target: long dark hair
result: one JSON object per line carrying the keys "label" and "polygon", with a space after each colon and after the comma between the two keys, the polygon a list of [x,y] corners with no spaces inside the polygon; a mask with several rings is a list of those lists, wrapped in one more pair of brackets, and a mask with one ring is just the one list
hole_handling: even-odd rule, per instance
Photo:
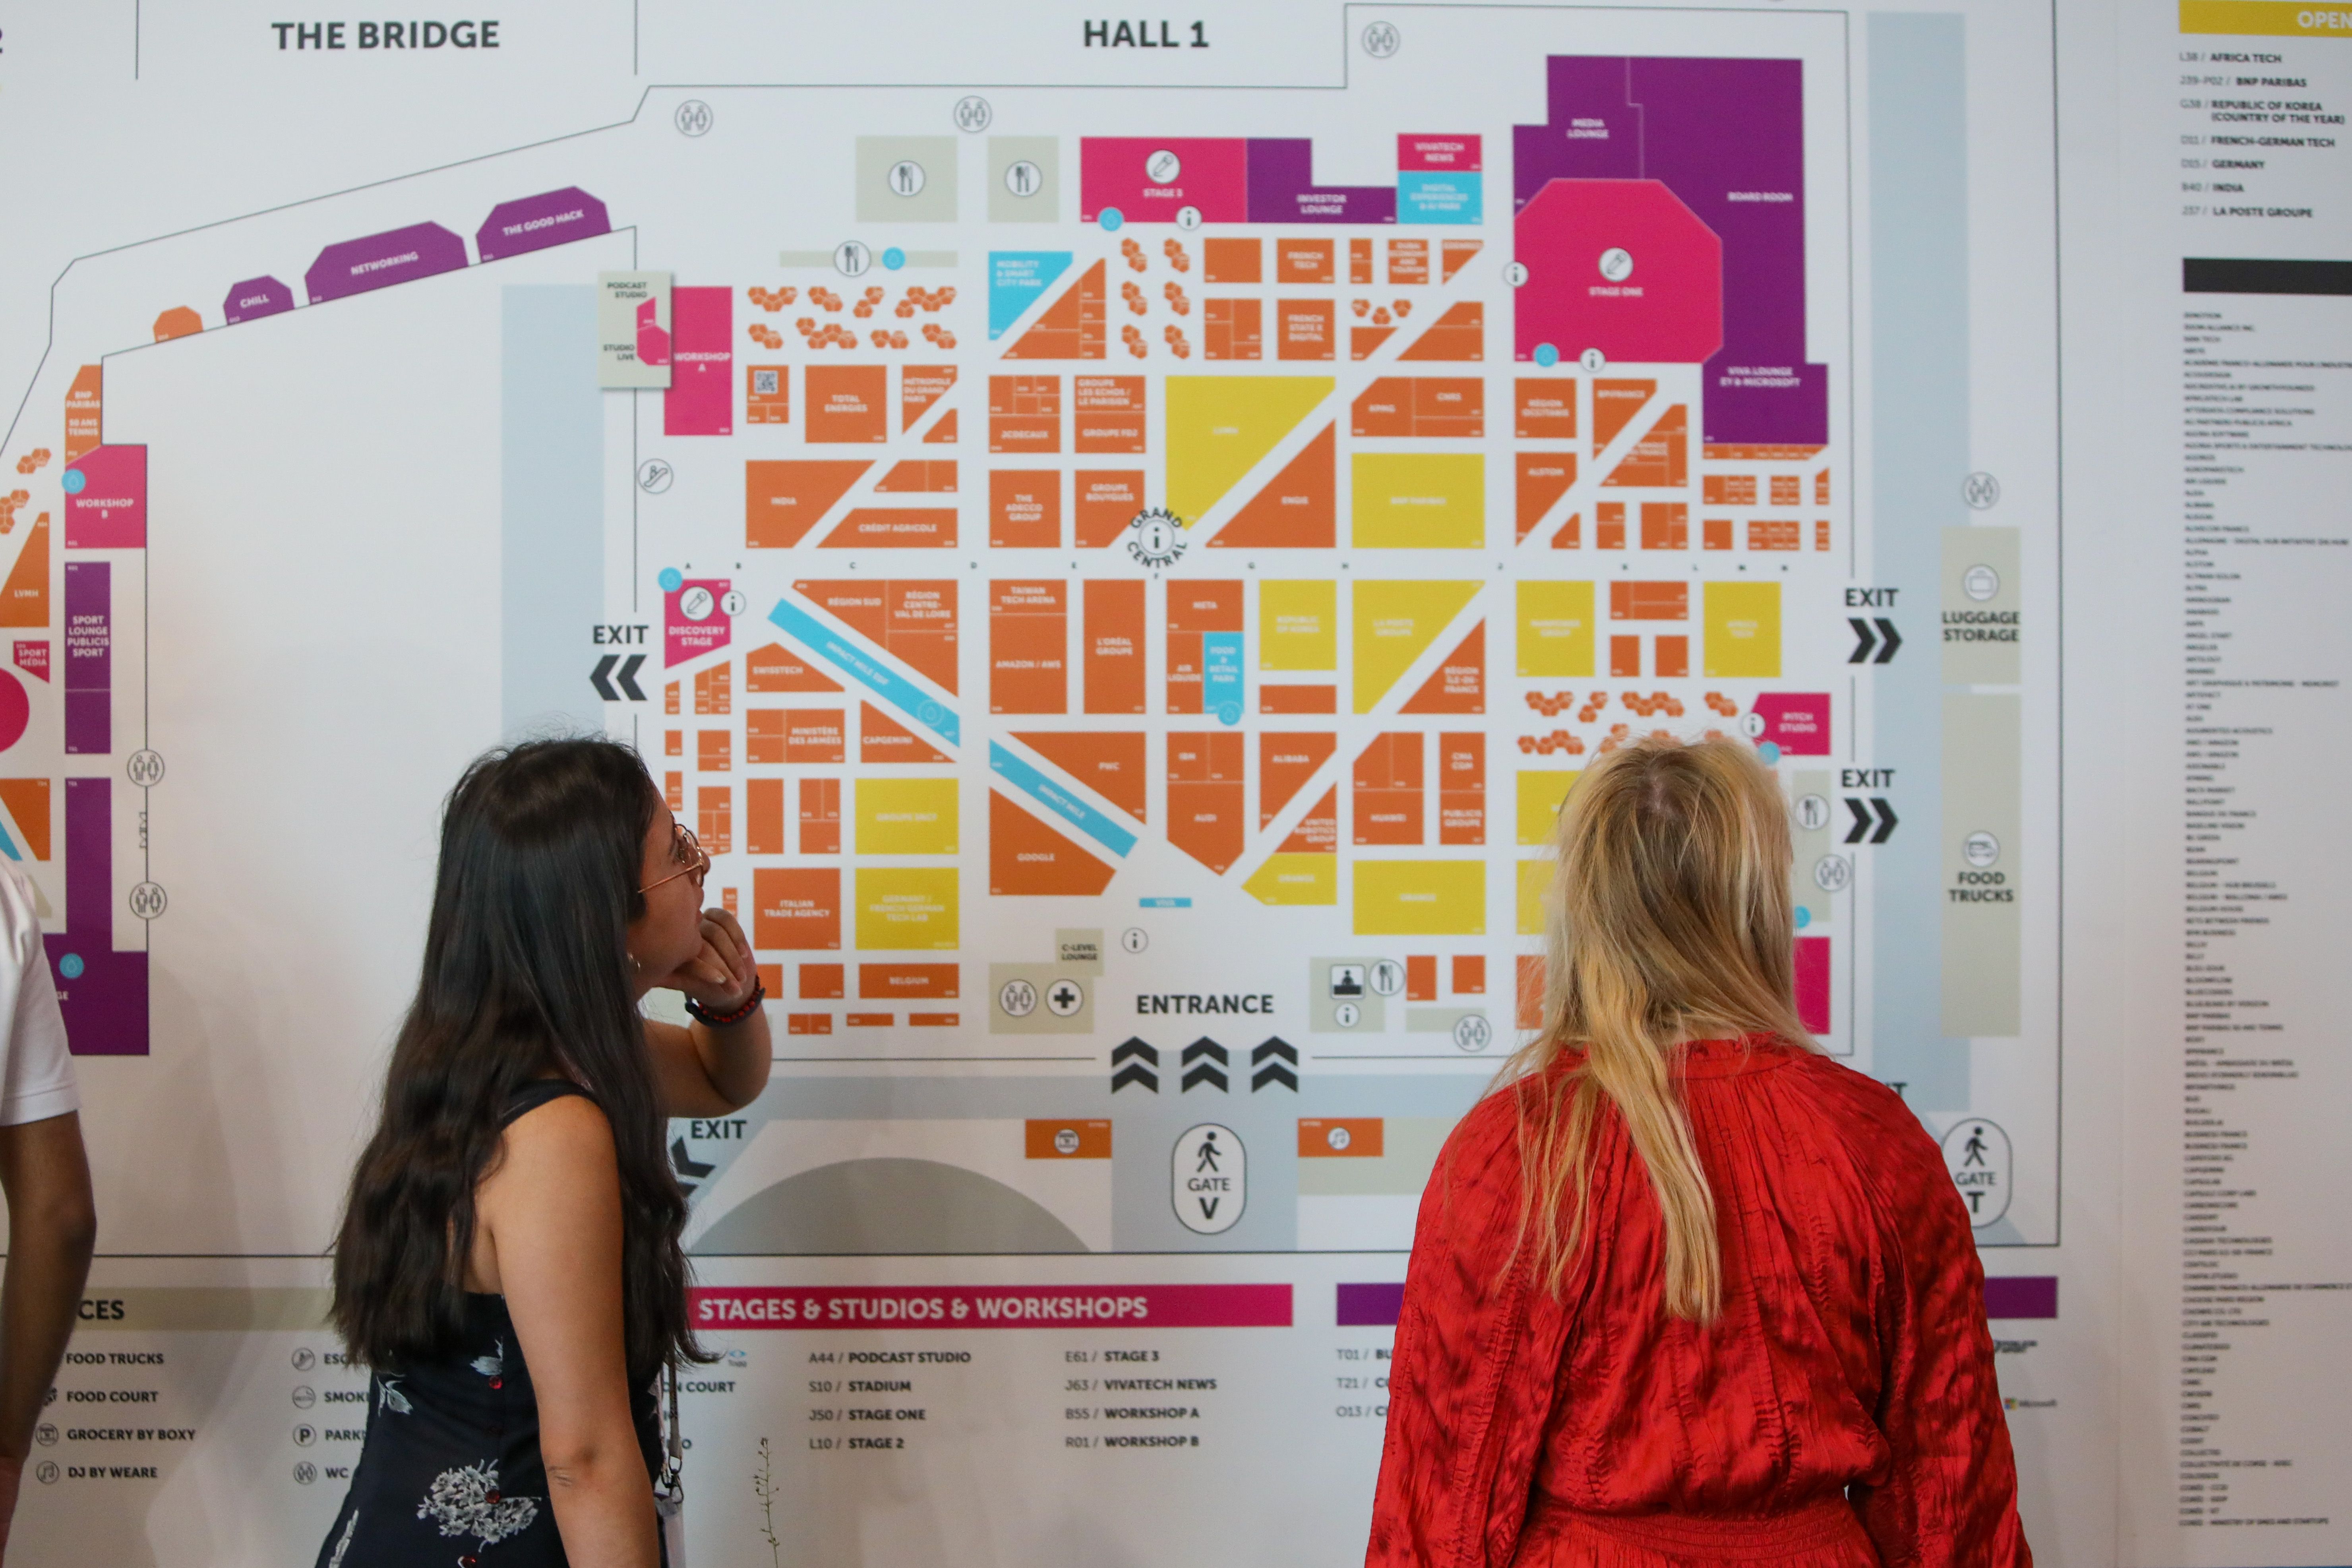
{"label": "long dark hair", "polygon": [[485,754],[469,766],[445,805],[436,888],[417,992],[393,1049],[378,1124],[354,1170],[335,1251],[333,1321],[356,1361],[385,1369],[446,1352],[461,1333],[465,1272],[476,1225],[475,1191],[500,1148],[502,1112],[517,1090],[538,1077],[564,1076],[583,1087],[608,1118],[618,1157],[623,1214],[623,1279],[626,1359],[633,1384],[647,1382],[663,1364],[702,1358],[687,1321],[685,1260],[679,1241],[687,1206],[664,1150],[665,1122],[627,972],[626,925],[642,912],[643,846],[659,803],[654,784],[634,750],[602,739],[535,741]]}

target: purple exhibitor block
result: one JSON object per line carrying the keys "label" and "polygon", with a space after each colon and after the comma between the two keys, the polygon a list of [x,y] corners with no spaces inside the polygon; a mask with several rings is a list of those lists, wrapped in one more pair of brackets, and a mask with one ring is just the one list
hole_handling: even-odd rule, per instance
{"label": "purple exhibitor block", "polygon": [[[1722,243],[1723,345],[1706,363],[1701,403],[1704,444],[1822,446],[1828,438],[1826,366],[1806,363],[1802,65],[1792,59],[1554,57],[1548,61],[1548,123],[1514,128],[1514,210],[1524,210],[1549,180],[1648,179],[1663,183]],[[1538,269],[1556,258],[1522,253],[1517,258]],[[1591,258],[1568,256],[1556,260],[1576,269],[1591,266]],[[1635,254],[1633,282],[1641,282],[1642,257]],[[1563,354],[1574,355],[1581,345],[1556,344]],[[1517,357],[1529,358],[1534,344],[1520,343]]]}
{"label": "purple exhibitor block", "polygon": [[1392,1327],[1399,1322],[1404,1289],[1403,1283],[1340,1283],[1337,1284],[1336,1326]]}
{"label": "purple exhibitor block", "polygon": [[62,683],[66,752],[70,755],[106,755],[111,752],[110,714],[110,565],[105,562],[68,562],[64,567],[65,658]]}
{"label": "purple exhibitor block", "polygon": [[102,776],[66,779],[65,835],[67,889],[65,931],[44,935],[71,1051],[75,1056],[149,1054],[149,955],[143,951],[118,951],[113,948],[112,779]]}
{"label": "purple exhibitor block", "polygon": [[290,287],[273,277],[265,276],[241,281],[232,286],[224,301],[225,321],[231,324],[291,310],[295,305]]}
{"label": "purple exhibitor block", "polygon": [[605,204],[575,186],[554,191],[503,203],[495,207],[476,233],[475,248],[479,261],[488,262],[611,232]]}
{"label": "purple exhibitor block", "polygon": [[1397,200],[1395,187],[1317,187],[1312,181],[1312,143],[1307,139],[1252,139],[1246,142],[1247,221],[1254,223],[1395,223]]}
{"label": "purple exhibitor block", "polygon": [[424,223],[326,247],[304,275],[309,301],[314,304],[464,268],[468,264],[463,238],[436,224]]}
{"label": "purple exhibitor block", "polygon": [[1988,1319],[2057,1319],[2058,1280],[2055,1277],[1988,1277],[1985,1281],[1985,1306]]}

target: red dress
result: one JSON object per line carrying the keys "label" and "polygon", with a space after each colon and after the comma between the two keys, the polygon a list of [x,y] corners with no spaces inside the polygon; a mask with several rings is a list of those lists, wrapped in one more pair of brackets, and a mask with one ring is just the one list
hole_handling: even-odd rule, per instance
{"label": "red dress", "polygon": [[1587,1242],[1556,1300],[1514,1252],[1521,1198],[1515,1097],[1506,1089],[1481,1101],[1451,1135],[1422,1203],[1391,1373],[1389,1415],[1367,1564],[1458,1568],[1642,1568],[1752,1562],[1785,1568],[2031,1568],[2015,1504],[2016,1476],[1982,1304],[1982,1274],[1963,1206],[1935,1144],[1894,1092],[1826,1058],[1760,1037],[1690,1045],[1677,1071],[1719,1218],[1722,1315],[1706,1331],[1664,1312],[1662,1220],[1646,1173],[1612,1111],[1594,1136]]}

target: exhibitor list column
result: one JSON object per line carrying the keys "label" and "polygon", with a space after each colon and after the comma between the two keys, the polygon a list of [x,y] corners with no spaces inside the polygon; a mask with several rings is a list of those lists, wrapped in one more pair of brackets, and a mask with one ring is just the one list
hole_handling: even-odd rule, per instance
{"label": "exhibitor list column", "polygon": [[2351,1176],[2341,1107],[2352,1102],[2352,1063],[2340,1047],[2352,994],[2343,934],[2352,928],[2352,843],[2345,784],[2352,774],[2352,296],[2323,293],[2182,293],[2183,973],[2177,1517],[2182,1527],[2221,1530],[2262,1561],[2334,1540],[2352,1525],[2352,1383],[2339,1349],[2352,1328],[2352,1236],[2339,1198]]}

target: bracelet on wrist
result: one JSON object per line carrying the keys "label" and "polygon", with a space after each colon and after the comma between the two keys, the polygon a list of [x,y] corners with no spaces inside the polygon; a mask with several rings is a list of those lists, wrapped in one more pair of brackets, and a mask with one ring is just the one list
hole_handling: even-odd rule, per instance
{"label": "bracelet on wrist", "polygon": [[686,1000],[686,1009],[691,1016],[710,1026],[724,1027],[742,1023],[757,1013],[765,999],[764,984],[755,976],[755,984],[749,996],[734,1010],[725,1013],[716,1013],[691,998]]}

